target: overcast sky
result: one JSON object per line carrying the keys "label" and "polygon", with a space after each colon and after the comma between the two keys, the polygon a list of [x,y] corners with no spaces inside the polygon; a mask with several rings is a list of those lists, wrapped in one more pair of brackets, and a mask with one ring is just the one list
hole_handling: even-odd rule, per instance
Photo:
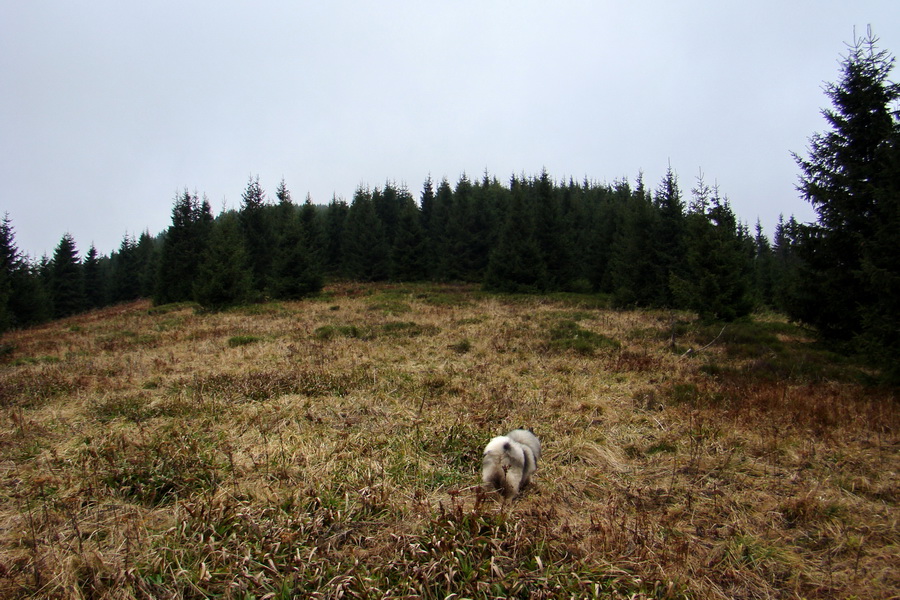
{"label": "overcast sky", "polygon": [[491,0],[463,1],[255,1],[0,0],[0,213],[9,213],[20,249],[34,258],[51,253],[65,232],[72,234],[82,255],[93,242],[103,255],[117,248],[125,234],[158,233],[170,224],[173,197],[186,187],[208,197],[215,211],[236,206],[250,176],[258,176],[271,199],[282,176],[298,204],[309,193],[316,204],[327,204],[334,194],[349,201],[359,184],[382,187],[387,180],[406,185],[418,199],[425,178],[457,180],[462,173],[480,178],[485,170],[506,183],[512,174],[535,175],[545,167],[553,178],[610,182],[644,172],[646,184],[655,189],[670,163],[687,198],[700,170],[728,196],[738,217],[752,227],[759,218],[770,238],[779,213],[808,222],[815,214],[796,192],[798,170],[790,152],[805,154],[810,134],[827,129],[819,110],[829,105],[822,84],[839,79],[839,61],[853,37],[871,24],[884,50],[900,53],[900,2],[893,0],[654,2]]}

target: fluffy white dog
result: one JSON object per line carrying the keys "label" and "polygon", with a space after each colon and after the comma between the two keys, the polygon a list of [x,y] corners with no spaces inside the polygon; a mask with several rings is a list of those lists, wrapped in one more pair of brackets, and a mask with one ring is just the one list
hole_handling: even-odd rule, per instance
{"label": "fluffy white dog", "polygon": [[518,494],[529,482],[532,474],[536,471],[538,460],[541,454],[540,440],[530,430],[516,429],[504,436],[499,436],[490,440],[484,451],[482,466],[482,478],[487,487],[498,491],[506,498],[511,498]]}

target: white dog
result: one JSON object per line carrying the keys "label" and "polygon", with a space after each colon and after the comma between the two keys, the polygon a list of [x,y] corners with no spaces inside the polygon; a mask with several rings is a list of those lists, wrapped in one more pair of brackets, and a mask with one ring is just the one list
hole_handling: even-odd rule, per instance
{"label": "white dog", "polygon": [[506,498],[513,498],[529,483],[531,476],[536,470],[541,451],[540,441],[531,431],[523,429],[515,429],[505,436],[499,436],[490,440],[484,451],[482,467],[482,478],[487,487],[497,490]]}

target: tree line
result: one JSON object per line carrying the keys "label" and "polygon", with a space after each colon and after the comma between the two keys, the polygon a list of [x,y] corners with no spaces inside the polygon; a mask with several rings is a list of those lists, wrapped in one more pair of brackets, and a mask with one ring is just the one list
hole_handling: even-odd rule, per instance
{"label": "tree line", "polygon": [[118,251],[100,257],[93,245],[81,260],[71,234],[64,235],[51,258],[32,263],[17,255],[10,218],[3,220],[4,274],[9,283],[4,309],[5,327],[22,326],[102,306],[148,296],[157,304],[193,301],[210,310],[266,299],[296,299],[320,290],[325,280],[475,282],[490,290],[513,293],[575,292],[608,294],[617,306],[689,308],[711,318],[735,319],[760,306],[781,307],[798,224],[792,219],[779,223],[771,244],[758,224],[754,235],[736,217],[726,199],[699,176],[686,202],[674,171],[670,168],[654,191],[648,189],[639,175],[633,185],[625,179],[611,184],[553,180],[545,170],[536,176],[514,176],[505,184],[487,174],[474,181],[464,174],[455,182],[426,180],[417,199],[406,188],[389,182],[382,187],[359,187],[350,202],[336,197],[326,206],[293,202],[285,181],[281,181],[271,202],[257,177],[248,180],[239,208],[214,216],[208,201],[185,189],[173,201],[171,225],[161,235],[124,236]]}
{"label": "tree line", "polygon": [[633,182],[556,181],[548,174],[512,176],[505,184],[487,173],[473,180],[464,174],[455,182],[426,180],[416,198],[405,186],[389,182],[380,187],[359,186],[350,202],[335,197],[326,206],[294,202],[283,179],[270,200],[257,177],[250,177],[238,208],[213,216],[208,200],[186,190],[174,197],[171,226],[159,235],[125,236],[118,250],[101,257],[92,245],[82,259],[70,234],[63,236],[52,257],[32,262],[17,251],[9,215],[0,224],[0,331],[145,296],[158,304],[193,301],[210,310],[268,299],[294,299],[320,291],[325,280],[474,282],[491,291],[514,293],[578,292],[607,294],[616,307],[664,307],[690,310],[707,319],[734,320],[760,308],[772,308],[815,327],[829,340],[856,346],[877,357],[888,372],[898,373],[895,357],[900,355],[900,272],[897,257],[900,246],[900,113],[897,109],[900,87],[889,79],[894,57],[877,48],[872,33],[851,43],[842,63],[841,80],[825,88],[833,108],[822,111],[832,130],[810,137],[809,157],[794,156],[801,170],[799,190],[818,212],[816,224],[780,219],[769,241],[758,222],[753,231],[736,217],[726,197],[699,174],[687,195],[671,167],[652,190],[639,174]]}

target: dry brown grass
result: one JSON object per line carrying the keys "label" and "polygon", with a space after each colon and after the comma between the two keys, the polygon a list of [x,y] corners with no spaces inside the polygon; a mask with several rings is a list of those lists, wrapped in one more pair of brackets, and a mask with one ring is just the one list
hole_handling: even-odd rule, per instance
{"label": "dry brown grass", "polygon": [[[681,313],[612,311],[592,305],[590,298],[498,298],[455,287],[341,286],[331,287],[321,299],[197,315],[190,306],[153,308],[138,302],[4,336],[0,380],[0,596],[51,598],[152,598],[423,597],[838,598],[891,598],[900,595],[898,536],[898,412],[894,392],[855,382],[865,373],[818,350],[803,332],[773,319],[729,327],[720,341],[697,353],[721,328],[705,328]],[[482,495],[477,484],[481,450],[489,438],[516,426],[534,426],[545,448],[534,484],[510,504]]]}

